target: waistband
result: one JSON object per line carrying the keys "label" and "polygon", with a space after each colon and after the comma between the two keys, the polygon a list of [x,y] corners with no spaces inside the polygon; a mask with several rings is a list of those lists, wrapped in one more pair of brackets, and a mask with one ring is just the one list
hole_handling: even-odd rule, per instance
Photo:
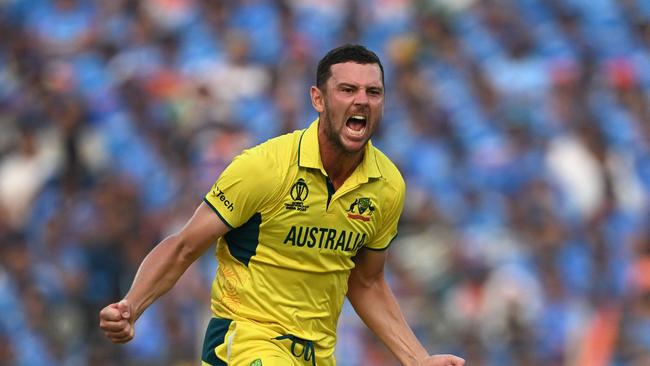
{"label": "waistband", "polygon": [[[288,339],[292,341],[291,348],[291,352],[293,356],[298,358],[302,357],[306,361],[312,361],[312,366],[316,366],[316,361],[315,350],[313,342],[308,340],[303,339],[292,334],[283,335],[273,338],[279,340],[283,340]],[[302,347],[299,353],[298,353],[296,345],[300,344]]]}

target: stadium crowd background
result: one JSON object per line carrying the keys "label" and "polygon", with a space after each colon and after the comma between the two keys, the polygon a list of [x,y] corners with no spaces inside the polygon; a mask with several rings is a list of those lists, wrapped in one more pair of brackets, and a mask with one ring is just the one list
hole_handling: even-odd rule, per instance
{"label": "stadium crowd background", "polygon": [[[136,340],[125,346],[112,346],[98,330],[97,310],[124,295],[143,256],[161,238],[179,228],[225,166],[241,150],[278,134],[304,127],[315,118],[306,93],[314,81],[315,64],[329,48],[345,42],[359,42],[378,52],[385,62],[387,91],[384,123],[373,141],[398,164],[407,182],[408,196],[400,234],[390,252],[389,280],[416,332],[432,352],[454,352],[466,358],[469,365],[518,365],[637,366],[650,364],[650,4],[643,0],[331,0],[218,0],[3,0],[0,11],[0,365],[196,365],[204,328],[208,318],[209,286],[216,264],[210,251],[192,266],[177,286],[138,321]],[[342,314],[337,351],[340,366],[397,364],[346,306]]]}

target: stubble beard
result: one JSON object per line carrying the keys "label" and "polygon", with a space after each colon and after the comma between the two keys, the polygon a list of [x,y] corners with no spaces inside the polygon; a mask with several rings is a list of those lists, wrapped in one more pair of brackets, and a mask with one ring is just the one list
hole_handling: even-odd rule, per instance
{"label": "stubble beard", "polygon": [[[367,141],[363,144],[361,148],[357,150],[351,150],[346,147],[342,140],[341,132],[334,130],[333,119],[327,102],[325,102],[325,113],[324,115],[326,120],[325,127],[325,133],[328,140],[331,146],[336,150],[341,153],[345,155],[353,156],[364,150],[364,148],[367,143]],[[345,121],[343,121],[342,129],[345,128]]]}
{"label": "stubble beard", "polygon": [[[329,112],[325,113],[325,117],[327,120],[325,126],[325,135],[333,148],[344,155],[355,155],[363,149],[357,150],[351,150],[347,148],[343,142],[343,138],[341,135],[341,131],[335,131],[332,117]],[[341,129],[345,128],[345,120],[341,128]]]}

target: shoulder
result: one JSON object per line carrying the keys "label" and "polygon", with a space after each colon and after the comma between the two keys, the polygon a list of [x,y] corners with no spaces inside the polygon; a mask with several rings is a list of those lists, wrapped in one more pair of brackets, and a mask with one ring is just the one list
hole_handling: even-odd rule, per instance
{"label": "shoulder", "polygon": [[260,168],[268,167],[279,168],[287,168],[297,161],[297,157],[298,147],[303,130],[298,130],[272,138],[255,146],[245,150],[235,159],[243,158],[250,161],[254,165]]}
{"label": "shoulder", "polygon": [[296,133],[291,133],[270,139],[260,144],[245,150],[232,161],[222,173],[212,189],[225,191],[231,201],[237,201],[242,213],[247,214],[270,204],[287,183],[287,178],[296,159],[294,156]]}
{"label": "shoulder", "polygon": [[382,180],[386,182],[388,187],[392,188],[397,193],[403,193],[405,190],[405,182],[399,170],[395,164],[380,150],[373,145],[372,150],[375,156],[375,160],[380,172],[381,172]]}

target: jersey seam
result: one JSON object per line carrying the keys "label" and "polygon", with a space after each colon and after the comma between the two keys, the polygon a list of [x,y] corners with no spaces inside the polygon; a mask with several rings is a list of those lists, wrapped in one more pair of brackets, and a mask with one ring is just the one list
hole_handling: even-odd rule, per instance
{"label": "jersey seam", "polygon": [[[290,168],[282,169],[283,174],[279,176],[282,178],[281,182],[280,179],[275,180],[279,182],[275,188],[273,194],[269,197],[271,197],[267,202],[261,206],[259,211],[261,215],[265,208],[269,212],[284,200],[283,190],[286,185],[286,180],[289,174]],[[275,164],[279,167],[281,164]],[[275,171],[277,172],[277,168]]]}
{"label": "jersey seam", "polygon": [[[289,177],[295,175],[295,173],[299,172],[302,167],[300,165],[300,153],[302,139],[307,129],[303,129],[298,142],[297,160],[298,164],[294,173],[292,164],[285,169],[283,169],[283,174],[280,176],[282,180],[280,184],[278,184],[273,195],[276,198],[272,198],[267,201],[268,203],[264,205],[270,212],[278,205],[282,203],[285,197],[283,193],[283,189],[288,186],[287,182]],[[281,164],[275,164],[279,167]]]}
{"label": "jersey seam", "polygon": [[302,140],[304,136],[305,132],[306,134],[307,129],[304,129],[301,134],[299,139],[298,146],[298,166],[300,166],[301,162],[301,148]]}

